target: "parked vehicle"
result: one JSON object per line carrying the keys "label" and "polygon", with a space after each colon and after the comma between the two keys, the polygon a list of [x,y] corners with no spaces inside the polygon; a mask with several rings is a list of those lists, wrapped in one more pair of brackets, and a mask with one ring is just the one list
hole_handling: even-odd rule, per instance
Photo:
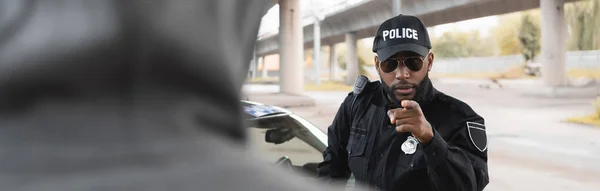
{"label": "parked vehicle", "polygon": [[[273,161],[276,166],[304,175],[309,179],[316,178],[317,170],[317,166],[323,159],[322,153],[324,152],[327,146],[327,135],[315,125],[288,110],[278,107],[250,101],[241,101],[244,108],[244,116],[247,123],[249,139],[250,149],[262,155],[268,162]],[[354,190],[355,186],[355,180],[353,175],[351,175],[345,187],[346,190]]]}
{"label": "parked vehicle", "polygon": [[241,101],[244,107],[245,114],[248,130],[250,149],[258,153],[266,159],[272,161],[277,165],[312,177],[316,177],[316,170],[317,164],[323,160],[322,154],[327,145],[327,137],[325,133],[313,124],[287,110],[282,108],[249,101]]}

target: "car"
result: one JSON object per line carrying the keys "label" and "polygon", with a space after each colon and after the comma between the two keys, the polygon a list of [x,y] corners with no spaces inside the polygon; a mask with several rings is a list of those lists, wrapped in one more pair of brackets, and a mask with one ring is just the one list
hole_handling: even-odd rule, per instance
{"label": "car", "polygon": [[[327,135],[319,128],[307,120],[283,108],[245,100],[241,100],[244,110],[244,118],[247,125],[250,149],[258,154],[268,161],[272,161],[277,166],[312,179],[316,178],[317,172],[317,166],[323,159],[323,153],[327,146]],[[351,174],[349,179],[345,186],[345,190],[353,190],[356,188],[354,176]]]}
{"label": "car", "polygon": [[317,164],[323,160],[322,154],[325,150],[327,146],[327,134],[305,119],[285,109],[278,107],[250,101],[241,100],[244,110],[244,118],[246,122],[248,133],[250,149],[254,152],[259,153],[264,159],[273,161],[278,166],[292,170],[313,178],[317,176]]}

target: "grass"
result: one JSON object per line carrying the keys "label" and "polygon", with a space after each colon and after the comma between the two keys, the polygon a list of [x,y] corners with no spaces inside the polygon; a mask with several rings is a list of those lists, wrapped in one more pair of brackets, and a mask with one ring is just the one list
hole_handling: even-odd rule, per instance
{"label": "grass", "polygon": [[326,81],[322,81],[319,86],[313,83],[309,83],[305,84],[304,89],[307,91],[352,91],[352,86],[348,85],[338,82]]}
{"label": "grass", "polygon": [[278,77],[272,77],[262,78],[258,77],[258,78],[249,79],[248,78],[247,83],[256,83],[269,84],[273,84],[278,83],[279,80]]}
{"label": "grass", "polygon": [[563,121],[567,122],[581,124],[591,125],[596,126],[600,126],[600,119],[597,114],[590,114],[592,115],[581,116],[569,118]]}
{"label": "grass", "polygon": [[600,68],[594,68],[592,69],[570,69],[568,72],[569,77],[575,77],[573,78],[583,77],[587,77],[596,79],[600,79]]}
{"label": "grass", "polygon": [[592,104],[595,109],[596,112],[593,114],[588,115],[584,116],[572,117],[565,120],[564,121],[566,122],[582,124],[597,126],[600,126],[600,120],[599,116],[600,112],[600,97],[598,97]]}

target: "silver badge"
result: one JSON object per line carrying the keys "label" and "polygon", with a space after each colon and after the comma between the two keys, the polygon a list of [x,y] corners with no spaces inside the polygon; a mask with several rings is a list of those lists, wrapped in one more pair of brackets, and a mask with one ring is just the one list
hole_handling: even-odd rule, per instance
{"label": "silver badge", "polygon": [[404,153],[407,154],[413,154],[416,150],[418,144],[418,140],[412,136],[408,136],[406,141],[402,144],[401,148]]}

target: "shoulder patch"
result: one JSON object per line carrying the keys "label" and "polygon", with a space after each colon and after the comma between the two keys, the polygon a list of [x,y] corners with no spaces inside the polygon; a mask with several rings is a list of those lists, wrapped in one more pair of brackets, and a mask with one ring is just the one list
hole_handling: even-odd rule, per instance
{"label": "shoulder patch", "polygon": [[479,151],[484,152],[487,148],[487,144],[488,144],[485,126],[486,125],[474,122],[466,122],[467,132],[468,130],[469,137],[472,143]]}

